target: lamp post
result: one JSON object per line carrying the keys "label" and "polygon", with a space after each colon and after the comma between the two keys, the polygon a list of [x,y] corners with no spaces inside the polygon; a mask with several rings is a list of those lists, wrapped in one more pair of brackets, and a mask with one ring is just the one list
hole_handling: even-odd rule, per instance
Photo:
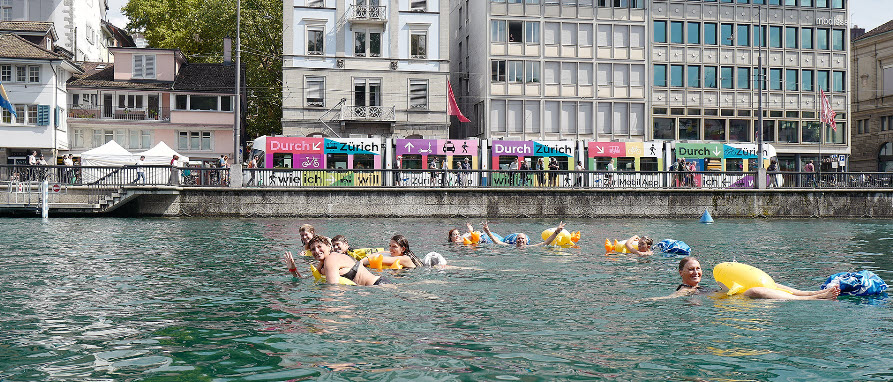
{"label": "lamp post", "polygon": [[240,59],[240,16],[241,0],[237,0],[237,11],[236,15],[237,27],[235,39],[235,89],[234,112],[233,153],[231,166],[230,187],[242,187],[242,157],[240,153],[241,112],[241,82]]}
{"label": "lamp post", "polygon": [[758,52],[758,82],[757,86],[758,94],[758,118],[757,122],[758,150],[758,180],[755,184],[758,189],[766,189],[766,178],[763,157],[763,148],[764,122],[763,103],[762,99],[763,95],[763,88],[765,81],[763,69],[762,44],[767,40],[766,31],[762,27],[761,7],[758,6],[758,21],[757,28],[759,29],[760,41],[757,42]]}

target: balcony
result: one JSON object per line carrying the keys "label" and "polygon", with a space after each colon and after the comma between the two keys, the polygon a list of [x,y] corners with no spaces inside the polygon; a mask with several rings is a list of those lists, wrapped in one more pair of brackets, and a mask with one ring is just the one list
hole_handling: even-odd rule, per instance
{"label": "balcony", "polygon": [[349,21],[353,23],[363,23],[382,24],[387,23],[387,6],[359,5],[354,5],[349,7],[346,13]]}
{"label": "balcony", "polygon": [[69,104],[67,116],[71,119],[92,119],[115,120],[144,121],[170,121],[170,112],[169,108],[152,107],[148,108],[112,108],[99,105],[82,104],[76,105]]}
{"label": "balcony", "polygon": [[343,105],[341,111],[341,120],[350,121],[396,121],[396,107],[372,106],[351,106]]}

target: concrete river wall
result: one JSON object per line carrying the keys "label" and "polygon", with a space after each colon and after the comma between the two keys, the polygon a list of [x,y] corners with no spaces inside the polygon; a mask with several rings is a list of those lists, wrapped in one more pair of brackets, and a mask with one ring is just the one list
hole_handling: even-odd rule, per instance
{"label": "concrete river wall", "polygon": [[139,194],[111,212],[118,216],[209,216],[264,217],[375,217],[540,218],[652,217],[657,218],[696,218],[707,208],[714,217],[736,218],[764,217],[777,218],[893,218],[893,190],[709,190],[684,189],[662,190],[617,190],[489,189],[485,188],[444,190],[440,189],[372,188],[267,189],[183,188],[174,193],[167,189],[152,190],[142,187]]}

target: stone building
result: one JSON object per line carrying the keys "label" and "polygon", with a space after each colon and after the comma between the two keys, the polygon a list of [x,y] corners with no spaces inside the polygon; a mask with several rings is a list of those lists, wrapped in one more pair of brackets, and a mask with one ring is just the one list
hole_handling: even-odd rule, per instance
{"label": "stone building", "polygon": [[853,106],[852,154],[850,162],[850,171],[893,171],[893,21],[890,21],[864,34],[855,35],[852,44],[852,78]]}
{"label": "stone building", "polygon": [[287,135],[306,136],[447,138],[449,119],[447,115],[447,82],[449,74],[449,51],[448,0],[290,0],[283,3],[283,133]]}
{"label": "stone building", "polygon": [[[849,155],[849,107],[848,70],[849,56],[846,0],[802,0],[678,1],[652,0],[650,7],[651,29],[651,109],[652,125],[647,138],[656,140],[703,141],[729,143],[758,141],[759,79],[764,79],[762,99],[764,113],[763,140],[776,148],[782,171],[800,171],[807,161]],[[819,121],[820,88],[826,92],[837,115],[837,128],[824,127]],[[763,61],[763,76],[758,70],[760,56]]]}
{"label": "stone building", "polygon": [[647,13],[644,0],[619,1],[489,0],[452,0],[452,44],[453,84],[460,107],[472,122],[455,124],[451,135],[456,138],[475,137],[492,139],[601,140],[646,140],[647,112]]}

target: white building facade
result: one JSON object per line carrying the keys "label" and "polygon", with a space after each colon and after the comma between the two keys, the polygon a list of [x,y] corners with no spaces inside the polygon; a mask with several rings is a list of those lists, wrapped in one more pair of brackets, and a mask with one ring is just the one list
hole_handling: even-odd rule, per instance
{"label": "white building facade", "polygon": [[299,136],[363,136],[445,138],[448,134],[447,97],[447,82],[449,70],[448,0],[291,0],[284,2],[283,19],[283,134]]}
{"label": "white building facade", "polygon": [[107,0],[0,0],[0,21],[42,21],[53,22],[59,38],[56,44],[72,52],[74,61],[105,61],[108,56],[109,32],[103,28],[103,22],[106,18]]}
{"label": "white building facade", "polygon": [[48,163],[54,164],[53,159],[59,152],[69,149],[68,129],[65,113],[67,92],[65,83],[73,74],[82,72],[80,68],[65,58],[35,45],[16,35],[8,34],[0,34],[0,79],[9,97],[9,101],[15,108],[17,117],[4,108],[0,113],[0,135],[3,139],[0,151],[0,163],[11,164],[24,164],[27,157],[33,150],[45,156]]}
{"label": "white building facade", "polygon": [[[781,171],[799,171],[812,159],[818,168],[819,159],[846,157],[850,153],[849,116],[849,32],[847,22],[847,0],[781,0],[663,1],[653,0],[650,5],[652,30],[650,44],[652,124],[648,139],[699,142],[758,142],[759,79],[764,79],[762,102],[764,112],[763,141],[776,147]],[[837,115],[837,129],[821,125],[819,112],[820,88],[826,92]],[[760,56],[763,63],[763,76],[758,71]]]}

